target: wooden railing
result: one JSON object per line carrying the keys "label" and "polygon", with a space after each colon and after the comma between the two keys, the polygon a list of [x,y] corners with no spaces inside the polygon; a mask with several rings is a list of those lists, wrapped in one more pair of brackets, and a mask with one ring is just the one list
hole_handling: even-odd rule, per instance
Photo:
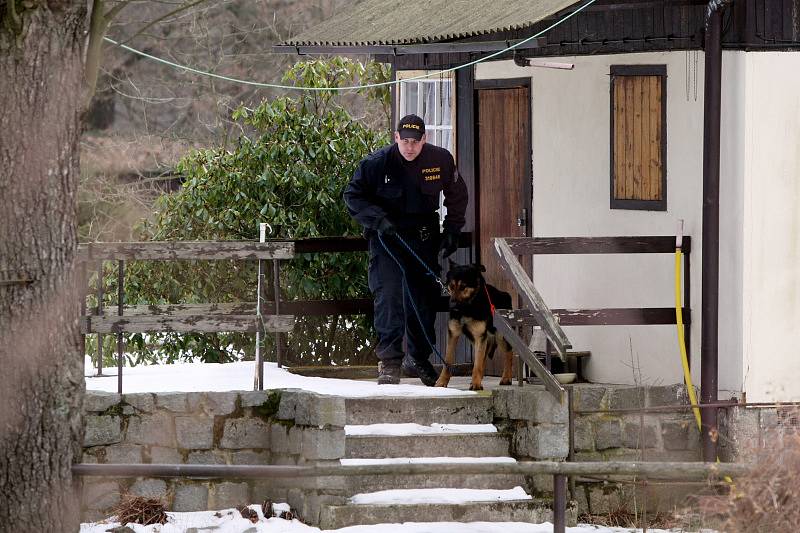
{"label": "wooden railing", "polygon": [[[523,360],[553,394],[564,395],[556,387],[560,387],[548,370],[531,352],[521,339],[513,339],[515,327],[539,325],[562,359],[571,345],[560,326],[597,325],[653,325],[676,324],[675,307],[657,308],[549,309],[542,299],[517,257],[527,255],[568,254],[620,254],[647,253],[674,254],[676,249],[676,236],[642,236],[631,237],[494,238],[501,265],[523,300],[525,308],[501,312],[498,328],[513,338],[512,344]],[[691,329],[690,292],[690,267],[691,237],[681,237],[681,248],[683,255],[683,305],[682,312],[685,336],[688,350]]]}
{"label": "wooden railing", "polygon": [[[511,251],[516,255],[595,254],[674,254],[676,249],[676,236],[641,236],[639,237],[602,237],[510,238],[504,239]],[[648,307],[644,308],[561,309],[552,310],[562,326],[595,325],[653,325],[676,324],[675,307]],[[690,269],[691,237],[682,237],[683,269],[683,321],[686,328],[686,337],[688,346],[691,320],[690,301]],[[530,322],[536,319],[524,311],[513,315],[514,319],[524,322]]]}
{"label": "wooden railing", "polygon": [[[372,313],[372,299],[365,298],[325,301],[315,300],[281,301],[279,283],[280,261],[290,259],[302,253],[366,252],[368,243],[360,237],[328,237],[293,240],[270,241],[263,243],[252,241],[183,241],[124,243],[92,243],[79,246],[79,265],[82,269],[81,334],[98,334],[98,374],[102,374],[102,335],[116,333],[119,388],[121,392],[123,333],[165,331],[209,333],[214,332],[271,332],[277,336],[277,361],[282,361],[282,335],[291,330],[296,316],[313,316],[367,314]],[[555,254],[645,253],[675,253],[675,237],[579,237],[575,238],[514,238],[496,239],[497,251],[506,270],[514,273],[511,278],[526,305],[524,309],[499,312],[498,328],[505,333],[517,353],[559,400],[564,401],[564,390],[515,332],[518,326],[540,325],[562,358],[571,345],[560,326],[591,325],[675,324],[675,308],[548,309],[517,259],[520,255]],[[272,261],[274,300],[262,300],[260,318],[254,302],[125,306],[124,272],[125,262],[132,260],[226,260]],[[117,305],[107,309],[103,306],[103,284],[99,283],[97,289],[97,307],[87,313],[88,270],[95,265],[100,273],[103,261],[116,261],[118,270]],[[684,327],[688,345],[691,324],[689,283],[691,239],[684,236],[682,249],[684,254]],[[470,247],[472,234],[462,233],[459,247]],[[447,297],[442,296],[436,310],[447,311]]]}
{"label": "wooden railing", "polygon": [[[123,334],[168,331],[191,333],[236,332],[261,333],[271,332],[276,335],[277,363],[282,363],[284,345],[282,335],[291,330],[297,316],[316,316],[370,314],[373,310],[372,298],[359,298],[336,300],[301,300],[285,301],[280,298],[280,261],[293,259],[297,254],[319,253],[367,252],[368,246],[362,237],[325,237],[292,240],[278,240],[261,243],[254,241],[164,241],[83,244],[79,246],[78,263],[82,271],[80,324],[85,346],[85,334],[97,334],[98,376],[103,374],[103,335],[114,333],[117,337],[117,360],[118,388],[121,393],[122,381]],[[271,283],[273,300],[261,299],[259,315],[256,302],[146,305],[125,306],[125,288],[124,279],[125,263],[132,260],[169,261],[174,260],[258,260],[260,273],[265,262],[272,261],[272,280],[262,280],[265,286]],[[103,263],[114,260],[117,264],[117,305],[106,308],[103,303]],[[99,282],[97,286],[96,297],[98,304],[91,312],[87,312],[88,276],[90,269],[97,269]],[[471,247],[471,233],[462,233],[459,246]],[[436,310],[447,311],[447,298],[442,296]]]}

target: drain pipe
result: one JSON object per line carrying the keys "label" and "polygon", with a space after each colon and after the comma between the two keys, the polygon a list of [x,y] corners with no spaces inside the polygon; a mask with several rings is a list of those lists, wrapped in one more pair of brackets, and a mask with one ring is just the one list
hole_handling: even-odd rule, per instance
{"label": "drain pipe", "polygon": [[[701,387],[701,404],[718,402],[718,317],[719,275],[719,204],[720,148],[721,82],[722,51],[721,46],[721,19],[726,0],[710,0],[706,9],[704,46],[705,56],[704,110],[703,167],[702,259]],[[717,408],[702,409],[702,437],[703,459],[706,463],[716,461],[717,421]]]}

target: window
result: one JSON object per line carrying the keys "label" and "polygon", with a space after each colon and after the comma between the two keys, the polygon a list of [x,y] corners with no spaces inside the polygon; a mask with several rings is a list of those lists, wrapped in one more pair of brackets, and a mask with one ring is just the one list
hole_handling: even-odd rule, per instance
{"label": "window", "polygon": [[610,188],[612,209],[666,210],[666,66],[660,65],[611,66],[611,159],[611,179]]}
{"label": "window", "polygon": [[[453,77],[449,74],[435,74],[428,77],[409,81],[404,81],[399,84],[398,113],[398,118],[412,113],[422,117],[426,125],[427,142],[447,149],[455,155],[454,119],[455,115],[454,82]],[[430,71],[401,71],[396,74],[398,79],[410,78],[430,73]]]}
{"label": "window", "polygon": [[[455,85],[452,73],[444,74],[439,73],[423,78],[403,82],[399,84],[398,113],[398,119],[408,114],[416,114],[424,120],[427,134],[426,142],[448,149],[455,158],[455,104],[454,89]],[[431,71],[398,71],[397,79],[411,78],[431,73]],[[440,224],[444,219],[447,211],[443,204],[443,195],[440,194],[439,204]]]}

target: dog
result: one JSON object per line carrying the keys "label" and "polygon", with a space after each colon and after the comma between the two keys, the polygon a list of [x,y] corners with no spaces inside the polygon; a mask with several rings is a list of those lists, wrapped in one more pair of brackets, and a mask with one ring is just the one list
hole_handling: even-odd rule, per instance
{"label": "dog", "polygon": [[509,309],[513,306],[511,295],[494,287],[486,282],[482,274],[487,269],[481,264],[458,265],[451,261],[446,278],[447,289],[450,296],[449,303],[448,338],[446,350],[446,363],[435,385],[446,388],[451,377],[448,366],[454,364],[457,342],[462,333],[472,342],[474,349],[474,362],[470,390],[483,390],[482,381],[487,357],[491,358],[498,349],[505,359],[500,385],[512,385],[513,352],[507,340],[497,333],[493,323],[494,308]]}

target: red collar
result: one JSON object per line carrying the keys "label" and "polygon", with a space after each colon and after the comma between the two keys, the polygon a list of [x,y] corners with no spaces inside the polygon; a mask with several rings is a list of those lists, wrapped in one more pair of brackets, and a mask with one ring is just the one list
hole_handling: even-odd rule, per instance
{"label": "red collar", "polygon": [[490,305],[490,310],[493,317],[495,314],[496,309],[492,301],[491,300],[486,283],[484,281],[484,289],[488,300]]}

